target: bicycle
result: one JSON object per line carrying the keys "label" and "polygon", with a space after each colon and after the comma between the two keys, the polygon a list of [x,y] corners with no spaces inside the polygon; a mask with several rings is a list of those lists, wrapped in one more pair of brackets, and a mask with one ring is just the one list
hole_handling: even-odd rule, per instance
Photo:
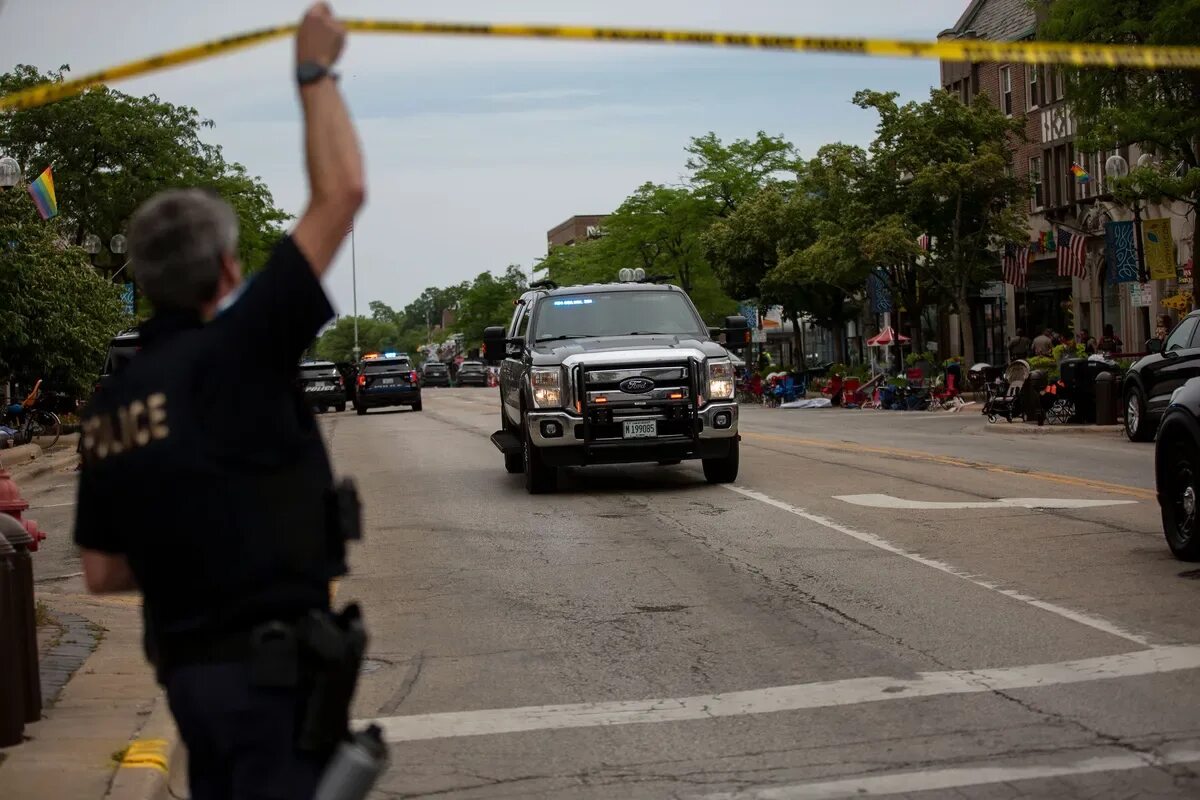
{"label": "bicycle", "polygon": [[22,403],[15,403],[9,406],[0,420],[0,423],[15,430],[14,441],[16,445],[34,443],[45,449],[52,447],[60,438],[62,430],[61,421],[55,413],[35,407],[41,394],[40,389],[42,381],[39,379],[32,390]]}

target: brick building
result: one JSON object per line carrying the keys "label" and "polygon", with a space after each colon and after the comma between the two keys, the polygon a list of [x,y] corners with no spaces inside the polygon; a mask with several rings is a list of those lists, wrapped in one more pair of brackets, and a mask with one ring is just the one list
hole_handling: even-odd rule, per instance
{"label": "brick building", "polygon": [[548,249],[558,246],[572,245],[586,239],[599,237],[599,229],[606,215],[575,215],[551,229],[547,233]]}
{"label": "brick building", "polygon": [[[981,92],[1006,113],[1024,121],[1025,141],[1013,139],[1013,172],[1033,182],[1028,208],[1030,243],[1038,243],[1062,230],[1088,236],[1088,275],[1084,278],[1057,275],[1056,253],[1047,246],[1036,247],[1025,290],[1004,285],[998,297],[978,297],[972,304],[977,353],[998,360],[1004,353],[997,346],[1020,326],[1030,334],[1048,326],[1059,332],[1086,329],[1097,338],[1106,323],[1112,324],[1131,352],[1139,349],[1153,332],[1155,314],[1164,312],[1158,301],[1177,288],[1175,281],[1153,281],[1148,284],[1108,284],[1104,264],[1104,222],[1132,219],[1132,210],[1114,202],[1106,192],[1104,169],[1107,158],[1118,153],[1134,165],[1141,154],[1136,146],[1099,153],[1082,153],[1075,148],[1076,125],[1066,105],[1063,77],[1053,66],[997,63],[973,64],[941,62],[941,86],[968,102]],[[1024,0],[972,0],[955,25],[939,34],[941,38],[977,38],[993,40],[1021,40],[1035,37],[1038,13]],[[1151,205],[1143,211],[1143,218],[1171,218],[1179,265],[1191,256],[1191,227],[1179,207]],[[1091,180],[1079,182],[1072,173],[1073,163],[1084,167]]]}

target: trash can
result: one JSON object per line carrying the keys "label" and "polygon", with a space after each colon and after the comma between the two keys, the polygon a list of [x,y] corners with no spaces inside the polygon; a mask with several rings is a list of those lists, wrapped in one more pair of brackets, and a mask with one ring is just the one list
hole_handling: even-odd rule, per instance
{"label": "trash can", "polygon": [[14,570],[12,559],[15,551],[4,536],[0,536],[0,748],[18,744],[22,741],[25,719],[25,702],[23,688],[21,684],[21,653],[16,637],[16,617],[14,599]]}
{"label": "trash can", "polygon": [[0,514],[0,538],[5,538],[15,551],[12,557],[14,584],[14,600],[16,619],[17,640],[23,667],[17,674],[21,677],[25,706],[25,722],[35,722],[41,718],[42,702],[38,653],[32,561],[30,549],[37,544],[21,522],[6,514]]}
{"label": "trash can", "polygon": [[1081,358],[1066,358],[1059,363],[1060,379],[1065,387],[1066,395],[1074,406],[1074,414],[1071,421],[1075,423],[1081,423],[1089,421],[1094,417],[1094,393],[1093,382],[1087,371],[1087,359]]}
{"label": "trash can", "polygon": [[1044,424],[1045,414],[1042,406],[1041,395],[1048,385],[1047,373],[1043,370],[1032,370],[1022,388],[1020,399],[1021,414],[1026,421],[1036,421],[1038,425]]}
{"label": "trash can", "polygon": [[1095,378],[1095,422],[1099,425],[1117,425],[1117,410],[1119,402],[1119,385],[1115,373],[1106,370],[1098,373]]}

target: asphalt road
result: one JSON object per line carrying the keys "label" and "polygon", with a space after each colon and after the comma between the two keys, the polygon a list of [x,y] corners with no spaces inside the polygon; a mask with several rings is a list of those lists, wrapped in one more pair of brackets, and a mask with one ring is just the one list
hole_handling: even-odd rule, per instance
{"label": "asphalt road", "polygon": [[[1200,793],[1200,630],[1195,613],[1199,573],[1169,557],[1152,497],[1151,449],[1111,436],[1026,436],[986,433],[980,415],[747,409],[743,416],[742,475],[732,488],[706,485],[697,464],[567,470],[556,495],[529,497],[488,440],[498,418],[495,390],[428,390],[423,410],[325,416],[337,467],[356,476],[365,494],[367,531],[338,599],[364,601],[373,640],[354,715],[383,721],[393,760],[378,797],[680,797],[813,798],[889,795],[935,798],[1195,797]],[[1113,505],[1036,509],[1086,500]]]}
{"label": "asphalt road", "polygon": [[[928,798],[1069,798],[1190,797],[1200,796],[1200,630],[1195,613],[1200,571],[1171,559],[1161,535],[1152,488],[1152,448],[1107,435],[1021,435],[987,432],[979,414],[743,409],[742,475],[733,487],[708,486],[697,464],[567,470],[556,495],[529,497],[488,440],[498,418],[495,389],[427,390],[424,409],[322,416],[338,471],[356,476],[365,501],[366,537],[352,552],[353,573],[337,585],[338,600],[363,602],[373,639],[353,715],[381,721],[391,745],[391,764],[377,797],[798,798],[893,796]],[[75,475],[60,471],[21,486],[48,530],[69,531]],[[41,585],[77,581],[78,563],[64,535],[56,535],[37,560]]]}

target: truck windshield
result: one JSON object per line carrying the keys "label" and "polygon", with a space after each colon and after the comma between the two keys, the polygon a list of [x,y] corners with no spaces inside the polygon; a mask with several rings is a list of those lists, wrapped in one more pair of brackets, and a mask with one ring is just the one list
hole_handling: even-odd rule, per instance
{"label": "truck windshield", "polygon": [[678,292],[665,291],[613,291],[548,297],[538,304],[535,322],[534,338],[538,341],[609,336],[640,335],[704,335],[704,329],[686,296]]}

